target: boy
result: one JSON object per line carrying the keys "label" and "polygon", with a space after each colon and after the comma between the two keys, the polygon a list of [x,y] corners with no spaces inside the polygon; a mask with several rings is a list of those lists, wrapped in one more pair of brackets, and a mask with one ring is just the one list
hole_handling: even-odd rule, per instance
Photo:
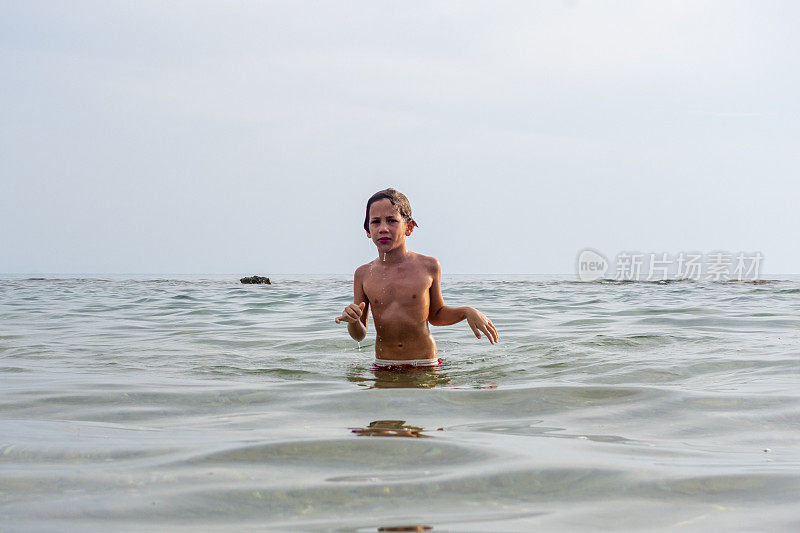
{"label": "boy", "polygon": [[499,340],[497,329],[487,317],[472,307],[453,308],[444,305],[440,286],[441,270],[438,260],[409,251],[406,247],[406,239],[417,225],[411,216],[411,205],[402,193],[390,188],[375,193],[367,203],[364,228],[378,249],[378,258],[358,268],[354,275],[354,300],[334,322],[347,324],[350,337],[359,342],[366,336],[369,309],[371,305],[376,330],[375,363],[377,367],[437,366],[438,362],[435,342],[429,330],[428,324],[439,326],[454,324],[465,319],[478,339],[484,333],[492,345]]}

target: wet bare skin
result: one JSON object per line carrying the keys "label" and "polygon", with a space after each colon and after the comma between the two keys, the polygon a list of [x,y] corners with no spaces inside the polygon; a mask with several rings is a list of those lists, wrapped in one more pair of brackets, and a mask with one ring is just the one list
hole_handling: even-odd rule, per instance
{"label": "wet bare skin", "polygon": [[376,339],[375,352],[377,358],[393,360],[436,358],[436,346],[428,326],[428,317],[430,306],[430,289],[433,282],[432,259],[409,251],[408,258],[399,264],[387,264],[379,258],[359,269],[364,293],[371,307],[376,330]]}
{"label": "wet bare skin", "polygon": [[396,207],[387,199],[381,199],[370,206],[367,235],[376,246],[379,257],[357,269],[354,276],[354,299],[336,319],[336,323],[346,323],[351,337],[359,342],[366,336],[370,306],[376,329],[376,358],[392,360],[436,359],[436,346],[428,327],[429,323],[438,326],[454,324],[466,319],[476,337],[480,339],[482,333],[493,345],[499,338],[496,328],[486,316],[472,307],[447,307],[443,302],[440,283],[441,270],[437,259],[410,252],[406,247],[406,238],[411,235],[417,223],[402,218]]}

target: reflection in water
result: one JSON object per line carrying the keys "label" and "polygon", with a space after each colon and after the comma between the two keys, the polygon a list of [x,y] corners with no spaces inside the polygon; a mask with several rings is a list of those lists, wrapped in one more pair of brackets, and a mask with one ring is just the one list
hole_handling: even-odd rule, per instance
{"label": "reflection in water", "polygon": [[411,526],[397,526],[379,527],[378,531],[394,532],[409,531],[426,531],[434,529],[430,526],[418,525]]}
{"label": "reflection in water", "polygon": [[439,368],[433,367],[426,368],[415,368],[399,371],[382,370],[374,369],[372,371],[376,377],[373,388],[425,388],[429,389],[448,384],[450,381],[446,374],[440,372]]}
{"label": "reflection in water", "polygon": [[[373,368],[365,372],[361,369],[351,371],[348,375],[348,380],[368,388],[421,388],[430,389],[450,383],[450,378],[437,367],[422,367],[400,370],[384,370]],[[374,379],[369,378],[371,373]]]}
{"label": "reflection in water", "polygon": [[397,437],[427,438],[430,436],[422,434],[423,428],[414,426],[406,426],[404,420],[379,420],[371,422],[366,428],[351,428],[352,432],[360,436]]}

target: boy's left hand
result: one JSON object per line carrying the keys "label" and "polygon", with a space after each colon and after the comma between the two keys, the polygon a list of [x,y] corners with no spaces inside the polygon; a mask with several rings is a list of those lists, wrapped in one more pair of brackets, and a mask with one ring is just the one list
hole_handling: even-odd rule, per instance
{"label": "boy's left hand", "polygon": [[489,340],[492,345],[499,341],[499,335],[496,328],[491,321],[482,313],[476,309],[472,308],[468,308],[466,314],[467,321],[477,338],[481,338],[480,332],[483,332]]}

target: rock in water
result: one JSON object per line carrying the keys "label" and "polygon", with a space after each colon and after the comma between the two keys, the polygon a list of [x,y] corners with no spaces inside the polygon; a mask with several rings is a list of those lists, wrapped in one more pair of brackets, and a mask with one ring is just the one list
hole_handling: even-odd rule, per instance
{"label": "rock in water", "polygon": [[250,277],[245,277],[240,279],[240,282],[244,284],[271,284],[269,277],[255,276]]}

